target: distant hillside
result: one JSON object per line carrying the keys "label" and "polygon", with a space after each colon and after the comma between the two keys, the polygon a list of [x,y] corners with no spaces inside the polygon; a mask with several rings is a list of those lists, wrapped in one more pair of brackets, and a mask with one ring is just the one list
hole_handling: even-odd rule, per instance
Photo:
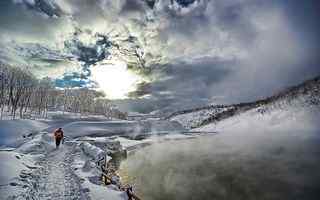
{"label": "distant hillside", "polygon": [[296,86],[290,87],[285,90],[274,95],[270,97],[252,102],[243,103],[228,105],[213,105],[192,109],[175,112],[166,117],[166,119],[177,121],[182,124],[186,128],[195,128],[203,126],[208,124],[217,122],[229,117],[233,116],[239,113],[252,109],[257,109],[257,112],[263,114],[269,110],[274,109],[279,109],[284,108],[289,105],[296,106],[301,106],[320,105],[320,76],[318,76],[311,80],[306,81],[303,83]]}

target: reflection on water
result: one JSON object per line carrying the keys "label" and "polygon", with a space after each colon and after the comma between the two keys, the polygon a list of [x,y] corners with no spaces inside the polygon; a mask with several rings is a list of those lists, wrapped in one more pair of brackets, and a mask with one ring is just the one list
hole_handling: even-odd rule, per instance
{"label": "reflection on water", "polygon": [[109,156],[111,156],[111,160],[108,163],[109,167],[111,166],[116,170],[118,170],[120,167],[120,165],[122,161],[123,160],[127,158],[127,152],[125,151],[117,151],[113,153]]}
{"label": "reflection on water", "polygon": [[129,156],[128,159],[122,162],[119,172],[124,182],[133,184],[138,191],[137,192],[143,199],[154,200],[188,199],[197,200],[227,199],[236,200],[251,200],[277,199],[281,200],[290,199],[320,200],[320,174],[318,170],[320,166],[319,145],[315,142],[316,138],[302,139],[296,139],[280,138],[276,141],[263,143],[258,142],[250,146],[246,145],[235,145],[227,142],[223,139],[206,137],[194,140],[174,141],[155,145],[144,148],[134,154]]}
{"label": "reflection on water", "polygon": [[[135,194],[139,196],[140,198],[142,194],[140,190],[141,186],[137,185],[139,184],[136,180],[136,175],[135,177],[132,173],[131,175],[127,165],[128,164],[127,160],[122,159],[120,163],[119,168],[118,167],[117,172],[121,178],[121,183],[124,185],[129,185],[133,186]],[[134,154],[129,154],[129,158],[132,155]]]}

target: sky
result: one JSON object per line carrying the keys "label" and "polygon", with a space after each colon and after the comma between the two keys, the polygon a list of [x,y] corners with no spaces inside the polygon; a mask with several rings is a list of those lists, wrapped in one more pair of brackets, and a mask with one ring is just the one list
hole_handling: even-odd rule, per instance
{"label": "sky", "polygon": [[315,0],[297,1],[279,0],[127,0],[4,0],[0,2],[0,61],[12,65],[27,67],[39,78],[50,76],[55,82],[57,87],[88,87],[104,91],[108,97],[123,110],[149,112],[157,110],[172,111],[210,104],[228,104],[254,100],[269,96],[279,91],[320,74],[319,41],[320,26],[319,15],[320,2]]}

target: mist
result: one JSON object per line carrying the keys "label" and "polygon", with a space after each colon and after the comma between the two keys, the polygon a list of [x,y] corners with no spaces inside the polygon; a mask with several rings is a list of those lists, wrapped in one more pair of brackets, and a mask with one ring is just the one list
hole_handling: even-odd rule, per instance
{"label": "mist", "polygon": [[303,199],[314,200],[319,198],[320,177],[317,172],[320,166],[319,149],[320,137],[317,122],[319,118],[318,109],[297,110],[275,111],[266,115],[258,114],[254,112],[245,113],[227,120],[215,126],[220,134],[213,136],[207,136],[189,140],[160,143],[134,152],[120,167],[129,174],[129,182],[134,183],[140,195],[144,198],[153,200],[168,199],[209,199],[282,199]]}

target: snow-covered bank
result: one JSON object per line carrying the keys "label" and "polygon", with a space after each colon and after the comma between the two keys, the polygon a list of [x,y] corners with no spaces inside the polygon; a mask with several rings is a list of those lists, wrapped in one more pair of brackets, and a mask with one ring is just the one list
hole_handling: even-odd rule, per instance
{"label": "snow-covered bank", "polygon": [[126,136],[134,138],[140,135],[151,135],[155,133],[162,132],[170,133],[173,132],[185,131],[186,129],[182,127],[178,122],[172,122],[164,120],[156,120],[134,121],[126,121],[122,120],[120,121],[94,121],[96,122],[88,121],[80,121],[71,123],[64,126],[63,127],[68,136],[73,137],[89,136],[102,137],[115,136],[113,135],[122,136]]}
{"label": "snow-covered bank", "polygon": [[42,132],[33,137],[32,139],[24,143],[14,151],[26,154],[31,154],[35,155],[40,154],[44,155],[54,150],[55,149],[54,138],[52,134],[50,133]]}
{"label": "snow-covered bank", "polygon": [[194,139],[201,135],[190,135],[175,133],[177,134],[171,134],[159,136],[158,135],[152,136],[142,140],[134,140],[126,138],[120,137],[116,137],[115,140],[120,142],[123,149],[127,150],[129,152],[138,150],[141,148],[152,145],[152,144],[165,143],[163,142],[182,140]]}
{"label": "snow-covered bank", "polygon": [[31,186],[31,182],[29,176],[32,170],[37,168],[40,166],[35,165],[35,161],[37,157],[32,156],[19,153],[12,151],[0,151],[0,195],[1,199],[5,199],[10,198],[23,193],[26,192],[27,188]]}
{"label": "snow-covered bank", "polygon": [[0,146],[15,147],[19,146],[20,145],[28,140],[27,138],[33,134],[34,134],[48,127],[48,124],[39,121],[33,120],[0,120],[0,135],[1,139],[0,142]]}
{"label": "snow-covered bank", "polygon": [[22,170],[28,170],[36,167],[34,164],[34,159],[32,156],[26,155],[11,151],[0,151],[0,158],[1,162],[0,163],[0,167],[1,171],[6,173],[0,173],[0,183],[1,187],[5,185],[7,185],[11,183],[14,184],[19,178],[19,176]]}
{"label": "snow-covered bank", "polygon": [[[29,198],[42,199],[68,199],[68,198],[85,200],[83,199],[99,200],[102,198],[113,200],[127,200],[126,193],[111,186],[107,187],[102,184],[101,173],[98,169],[96,161],[105,156],[108,150],[107,148],[103,149],[88,142],[73,140],[66,141],[59,149],[55,149],[52,136],[48,133],[43,132],[38,134],[32,139],[13,151],[0,151],[0,191],[1,199],[9,200],[14,199],[25,199]],[[105,139],[107,146],[115,147],[110,139]],[[101,138],[98,138],[98,142],[102,142]],[[112,159],[108,156],[106,156],[107,160]],[[112,142],[117,143],[117,141]]]}
{"label": "snow-covered bank", "polygon": [[137,122],[132,121],[104,121],[100,122],[84,121],[77,121],[79,122],[74,122],[63,126],[63,129],[67,135],[71,137],[92,136],[101,136],[99,137],[106,136],[119,135],[123,135],[129,132],[133,132],[137,130],[137,132],[139,127]]}
{"label": "snow-covered bank", "polygon": [[[74,172],[81,180],[81,186],[83,190],[87,191],[88,198],[95,200],[107,199],[114,200],[127,200],[128,198],[125,192],[119,190],[116,186],[112,185],[107,186],[103,185],[101,178],[101,172],[98,167],[96,162],[103,156],[103,150],[87,142],[83,142],[75,148],[72,167],[75,171]],[[108,162],[112,157],[106,156]]]}
{"label": "snow-covered bank", "polygon": [[68,112],[58,111],[48,111],[47,116],[48,119],[55,120],[71,120],[69,119],[78,120],[86,119],[99,120],[108,120],[112,118],[108,117],[107,117],[103,115],[95,115],[91,114],[83,115],[79,113]]}

